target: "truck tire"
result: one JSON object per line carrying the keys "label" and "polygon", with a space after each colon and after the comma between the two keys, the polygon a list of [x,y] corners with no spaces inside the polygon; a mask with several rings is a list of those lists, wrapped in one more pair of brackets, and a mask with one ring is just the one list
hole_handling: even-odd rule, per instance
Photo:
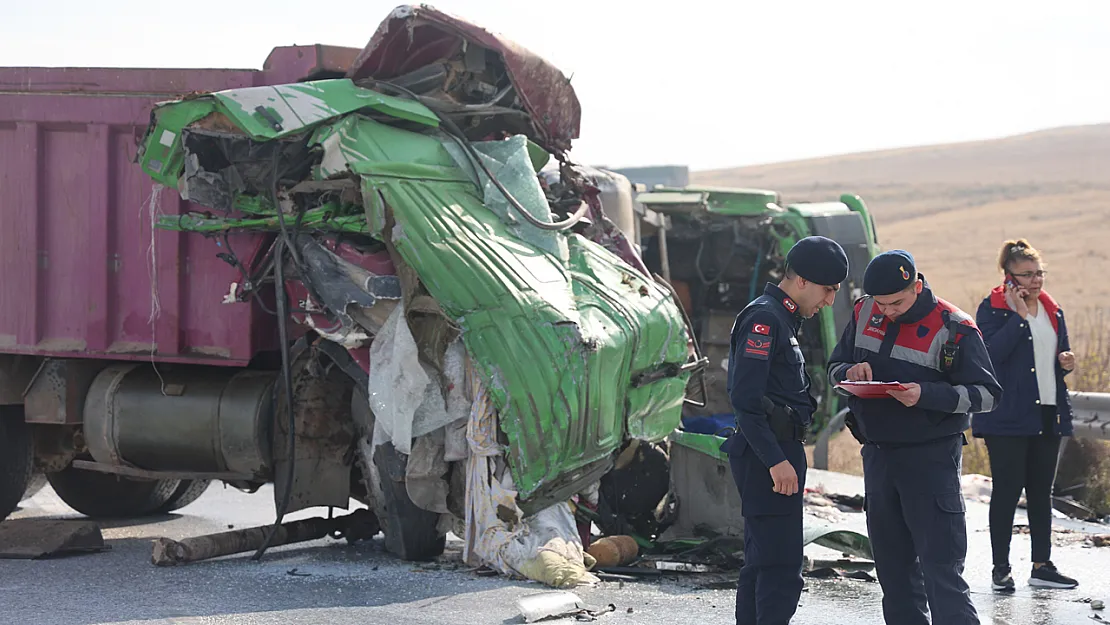
{"label": "truck tire", "polygon": [[134,518],[155,514],[168,502],[180,484],[181,480],[151,480],[130,478],[69,467],[61,471],[47,474],[47,479],[57,494],[65,503],[78,512],[93,518]]}
{"label": "truck tire", "polygon": [[384,535],[387,550],[406,561],[430,561],[445,551],[446,537],[438,531],[439,514],[418,507],[409,497],[404,479],[407,457],[397,452],[390,442],[377,447],[374,454],[373,471],[377,476],[380,491],[375,494],[373,507]]}
{"label": "truck tire", "polygon": [[0,520],[4,519],[13,512],[23,498],[32,477],[33,447],[30,429],[23,419],[22,407],[0,407]]}
{"label": "truck tire", "polygon": [[203,479],[195,480],[181,480],[179,485],[167,502],[155,511],[156,514],[168,513],[184,507],[192,503],[205,493],[211,483],[211,480]]}

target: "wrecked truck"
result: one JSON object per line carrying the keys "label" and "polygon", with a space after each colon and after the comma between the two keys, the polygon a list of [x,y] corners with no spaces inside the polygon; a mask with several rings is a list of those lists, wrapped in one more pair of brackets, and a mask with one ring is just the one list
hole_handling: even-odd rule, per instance
{"label": "wrecked truck", "polygon": [[510,545],[528,519],[541,519],[535,535],[568,525],[570,498],[596,499],[598,482],[630,440],[661,441],[677,427],[693,378],[705,365],[674,290],[646,267],[624,224],[632,203],[601,200],[607,173],[574,164],[566,155],[579,130],[580,106],[567,78],[557,69],[512,42],[425,5],[393,10],[362,50],[318,46],[275,48],[262,71],[0,68],[0,126],[3,294],[0,323],[0,518],[12,512],[35,472],[42,473],[62,500],[85,515],[138,517],[174,510],[194,501],[214,480],[251,493],[271,482],[278,516],[313,506],[346,508],[353,497],[375,513],[389,550],[408,560],[429,559],[441,553],[448,530],[464,537],[470,559],[532,576]]}
{"label": "wrecked truck", "polygon": [[861,197],[847,193],[832,201],[785,202],[781,194],[771,190],[688,185],[681,187],[657,186],[635,194],[635,201],[647,209],[640,233],[642,256],[649,270],[661,274],[674,288],[691,322],[693,333],[710,364],[704,376],[708,393],[703,402],[687,402],[685,417],[731,423],[733,413],[726,387],[731,331],[737,312],[763,292],[765,283],[777,283],[784,275],[786,254],[799,239],[816,234],[838,241],[849,258],[849,273],[834,304],[803,322],[798,336],[818,405],[812,429],[818,432],[839,408],[838,396],[827,383],[826,364],[844,327],[849,321],[854,302],[863,294],[863,274],[867,264],[879,251],[873,217]]}
{"label": "wrecked truck", "polygon": [[824,375],[827,360],[852,313],[853,302],[862,294],[864,268],[879,250],[872,215],[860,197],[846,193],[835,200],[786,202],[780,193],[770,190],[721,187],[651,185],[651,178],[639,178],[640,171],[628,171],[626,180],[612,184],[634,198],[637,218],[634,224],[645,265],[672,285],[686,315],[700,354],[709,360],[707,368],[696,375],[698,384],[692,384],[679,427],[662,443],[634,441],[619,455],[613,470],[602,478],[597,510],[579,509],[579,517],[597,524],[605,534],[632,534],[645,544],[710,538],[721,535],[742,537],[743,527],[739,501],[721,445],[735,430],[735,420],[726,384],[732,329],[737,312],[762,293],[765,283],[777,283],[784,275],[786,254],[797,240],[812,235],[824,235],[839,242],[850,260],[850,270],[834,305],[802,323],[798,338],[818,403],[810,434],[818,433],[842,407]]}

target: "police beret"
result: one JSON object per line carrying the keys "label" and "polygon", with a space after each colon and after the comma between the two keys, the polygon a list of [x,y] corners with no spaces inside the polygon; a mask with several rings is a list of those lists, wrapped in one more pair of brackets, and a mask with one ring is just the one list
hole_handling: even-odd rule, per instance
{"label": "police beret", "polygon": [[917,280],[917,273],[913,257],[909,252],[902,250],[891,250],[880,254],[874,257],[867,266],[864,276],[864,289],[868,295],[876,296],[890,295],[906,289]]}
{"label": "police beret", "polygon": [[799,276],[811,282],[825,286],[839,285],[848,275],[848,260],[845,252],[837,242],[823,236],[811,236],[799,240],[788,253],[786,259],[787,265]]}

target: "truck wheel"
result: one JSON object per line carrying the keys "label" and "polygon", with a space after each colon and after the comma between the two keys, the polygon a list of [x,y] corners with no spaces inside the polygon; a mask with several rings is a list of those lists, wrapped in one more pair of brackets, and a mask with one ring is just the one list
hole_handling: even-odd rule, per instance
{"label": "truck wheel", "polygon": [[376,447],[372,471],[380,486],[380,492],[374,494],[374,509],[385,537],[386,549],[406,561],[429,561],[442,554],[445,549],[446,538],[437,528],[439,514],[418,507],[409,497],[404,480],[407,457],[397,452],[391,442]]}
{"label": "truck wheel", "polygon": [[154,513],[168,513],[184,507],[192,503],[205,493],[211,483],[211,480],[203,479],[195,480],[181,480],[179,485],[167,502],[157,509]]}
{"label": "truck wheel", "polygon": [[26,492],[32,476],[33,446],[30,429],[23,419],[22,407],[0,407],[0,520],[4,519],[14,511]]}
{"label": "truck wheel", "polygon": [[151,480],[130,478],[69,467],[61,471],[47,474],[47,479],[59,497],[73,509],[87,516],[97,518],[119,518],[148,516],[155,513],[170,500],[180,484],[181,480]]}

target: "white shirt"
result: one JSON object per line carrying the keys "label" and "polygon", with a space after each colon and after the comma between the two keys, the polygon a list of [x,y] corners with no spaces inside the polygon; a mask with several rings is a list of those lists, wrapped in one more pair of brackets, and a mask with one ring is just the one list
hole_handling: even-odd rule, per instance
{"label": "white shirt", "polygon": [[1056,373],[1055,368],[1057,357],[1057,335],[1054,329],[1049,315],[1041,303],[1036,315],[1030,313],[1027,318],[1031,333],[1034,350],[1034,362],[1039,390],[1041,405],[1055,406],[1057,402]]}

